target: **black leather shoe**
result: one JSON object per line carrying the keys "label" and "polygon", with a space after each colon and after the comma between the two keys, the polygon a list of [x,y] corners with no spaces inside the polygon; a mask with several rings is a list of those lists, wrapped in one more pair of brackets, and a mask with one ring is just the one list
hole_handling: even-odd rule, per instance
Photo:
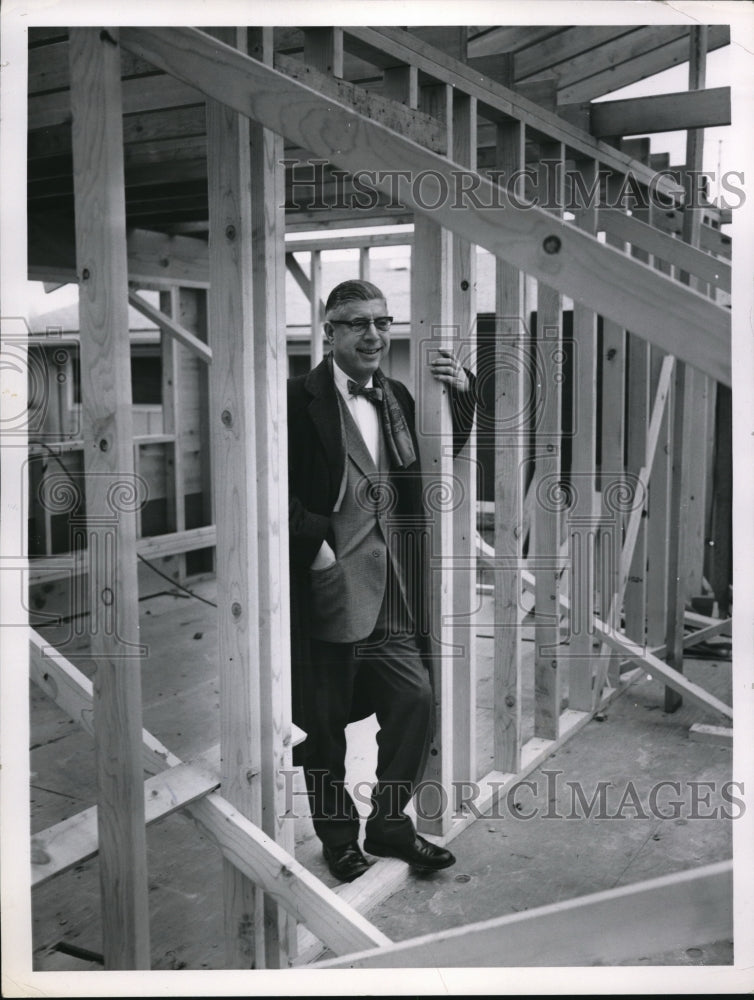
{"label": "black leather shoe", "polygon": [[368,853],[381,857],[394,857],[406,862],[414,868],[428,870],[442,870],[455,864],[456,859],[452,853],[446,849],[432,844],[418,834],[412,843],[406,845],[400,844],[394,845],[365,840],[364,848]]}
{"label": "black leather shoe", "polygon": [[351,882],[363,874],[369,869],[370,865],[359,848],[358,844],[354,841],[345,845],[330,847],[324,845],[323,854],[332,875],[342,882]]}

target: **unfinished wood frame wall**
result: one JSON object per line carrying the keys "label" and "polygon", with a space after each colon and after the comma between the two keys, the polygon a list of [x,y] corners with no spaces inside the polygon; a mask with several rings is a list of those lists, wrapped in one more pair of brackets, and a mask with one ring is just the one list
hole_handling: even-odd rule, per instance
{"label": "unfinished wood frame wall", "polygon": [[[546,177],[561,190],[565,162],[577,162],[580,176],[593,184],[603,162],[619,173],[637,165],[518,96],[420,41],[392,29],[326,29],[309,35],[306,50],[321,72],[336,78],[343,45],[387,68],[390,93],[440,122],[427,148],[349,106],[273,68],[269,32],[251,38],[253,58],[245,55],[243,34],[232,31],[225,44],[196,29],[127,29],[119,42],[209,97],[211,251],[190,264],[191,280],[210,283],[210,347],[160,309],[159,326],[212,364],[211,418],[216,504],[222,700],[222,796],[215,792],[218,777],[189,769],[182,801],[218,839],[226,865],[226,928],[231,966],[286,964],[294,954],[291,927],[270,901],[279,903],[338,952],[389,943],[375,929],[306,874],[290,855],[277,778],[291,742],[285,654],[274,663],[273,650],[286,646],[286,533],[272,513],[286,509],[281,434],[285,349],[279,338],[283,264],[280,134],[350,170],[369,161],[427,171],[449,184],[458,164],[507,210],[504,239],[500,212],[426,207],[405,183],[400,197],[415,214],[412,306],[419,424],[425,470],[436,485],[453,487],[457,471],[446,448],[451,424],[444,390],[426,374],[425,353],[431,347],[456,348],[473,315],[473,243],[497,255],[498,361],[495,396],[496,549],[485,555],[496,576],[495,769],[480,777],[473,771],[473,687],[451,655],[470,605],[469,578],[454,575],[451,559],[473,555],[473,497],[467,480],[465,503],[455,513],[439,501],[431,553],[437,573],[433,613],[440,657],[436,688],[440,721],[429,773],[449,806],[422,826],[448,842],[474,817],[454,812],[454,779],[478,781],[480,812],[581,728],[632,679],[614,672],[606,688],[604,648],[651,671],[714,718],[731,719],[731,709],[659,659],[672,647],[685,646],[682,614],[652,650],[614,626],[638,542],[641,507],[618,504],[610,582],[596,593],[595,551],[589,540],[604,527],[605,483],[597,480],[595,429],[615,433],[621,468],[624,428],[608,420],[603,366],[601,413],[597,412],[597,314],[718,378],[729,381],[726,316],[707,298],[631,258],[642,249],[725,286],[727,267],[688,245],[676,259],[673,239],[626,214],[585,209],[573,226],[536,207],[516,212],[509,189],[473,171],[481,119],[495,128],[495,165],[504,170],[525,163],[528,132],[562,169]],[[137,684],[116,685],[93,692],[96,720],[124,702],[128,709],[95,750],[103,766],[116,750],[129,764],[115,776],[129,792],[114,810],[126,823],[139,857],[128,856],[103,809],[97,849],[129,878],[103,883],[106,955],[110,967],[136,967],[149,960],[144,912],[143,795],[140,761],[153,771],[182,765],[149,737],[143,752]],[[102,235],[87,229],[89,188],[117,179],[119,103],[112,33],[74,30],[74,119],[84,123],[73,150],[86,143],[87,116],[99,113],[93,130],[105,130],[104,154],[81,169],[76,198],[80,281],[96,294],[82,309],[82,334],[118,328],[126,305],[129,256],[117,187],[108,218],[118,235],[104,288],[115,289],[112,320],[102,320],[102,284],[86,285]],[[562,295],[575,299],[577,411],[585,429],[564,487],[561,462]],[[673,363],[661,360],[648,407],[637,403],[638,485],[646,488],[662,436]],[[523,741],[521,624],[532,607],[538,651],[534,739]],[[82,723],[91,694],[72,668],[53,655],[35,674]],[[327,119],[362,136],[353,148],[333,153],[317,124]],[[119,403],[112,420],[118,465],[127,470],[128,425]],[[538,281],[537,328],[533,336],[523,291],[524,274]],[[82,90],[92,66],[108,85],[90,111]],[[530,367],[548,392],[523,420]],[[119,607],[133,616],[135,592],[125,575],[117,581]],[[567,658],[561,648],[561,615],[580,639]],[[612,228],[630,252],[597,243],[595,234]],[[129,553],[137,551],[125,517],[116,528]],[[533,484],[525,491],[531,433],[535,440]],[[313,247],[311,287],[313,310],[319,308]],[[419,96],[419,71],[436,81]],[[93,407],[102,402],[102,386],[89,386]],[[113,341],[102,348],[108,366],[117,356]],[[649,602],[654,570],[650,559],[644,599]],[[261,467],[261,489],[252,488],[251,469]],[[65,830],[56,830],[44,842],[69,841]],[[676,417],[674,459],[683,456]],[[561,707],[566,676],[573,702]],[[103,775],[100,802],[113,797]],[[596,267],[606,287],[588,281]],[[570,559],[571,581],[561,572]],[[592,614],[597,595],[602,617]]]}

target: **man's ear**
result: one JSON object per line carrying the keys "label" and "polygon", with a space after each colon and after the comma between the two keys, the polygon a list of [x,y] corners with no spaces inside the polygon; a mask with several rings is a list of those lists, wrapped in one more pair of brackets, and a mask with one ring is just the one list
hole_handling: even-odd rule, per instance
{"label": "man's ear", "polygon": [[323,326],[325,335],[328,341],[331,341],[334,329],[331,323],[326,320]]}

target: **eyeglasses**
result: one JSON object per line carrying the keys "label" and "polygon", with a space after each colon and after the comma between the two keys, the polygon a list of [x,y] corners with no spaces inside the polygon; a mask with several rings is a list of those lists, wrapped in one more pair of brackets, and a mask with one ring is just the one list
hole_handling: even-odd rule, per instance
{"label": "eyeglasses", "polygon": [[331,319],[329,322],[334,325],[338,324],[348,326],[353,332],[360,333],[365,333],[369,328],[372,323],[379,332],[388,332],[393,322],[393,316],[382,316],[372,319],[365,317],[361,317],[351,320],[345,320]]}

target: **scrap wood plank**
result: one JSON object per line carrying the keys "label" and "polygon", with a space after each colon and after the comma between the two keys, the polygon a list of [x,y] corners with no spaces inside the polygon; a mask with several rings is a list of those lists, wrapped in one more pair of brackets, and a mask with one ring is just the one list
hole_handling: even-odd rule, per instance
{"label": "scrap wood plank", "polygon": [[[214,791],[185,807],[219,846],[225,857],[232,862],[248,877],[257,883],[337,954],[343,954],[356,949],[389,944],[389,939],[248,820],[244,819],[222,795]],[[61,654],[44,655],[46,645],[42,637],[33,631],[30,645],[32,677],[71,718],[92,734],[92,685],[81,672]],[[181,761],[144,729],[142,759],[145,769],[153,773],[181,765]]]}
{"label": "scrap wood plank", "polygon": [[612,963],[729,938],[733,933],[733,861],[726,861],[589,895],[408,940],[380,949],[319,963],[316,968],[528,966],[566,966]]}
{"label": "scrap wood plank", "polygon": [[[97,807],[93,806],[34,835],[31,841],[31,887],[36,887],[76,865],[96,855],[98,851],[97,818]],[[175,766],[148,779],[144,785],[145,809],[145,821],[148,825],[180,809],[217,788],[220,783],[219,775],[212,773],[199,761]]]}
{"label": "scrap wood plank", "polygon": [[[367,168],[388,173],[375,186],[396,195],[401,204],[431,216],[434,221],[521,268],[565,294],[577,298],[605,316],[618,316],[629,329],[729,385],[731,376],[729,359],[730,315],[701,294],[677,284],[638,261],[600,243],[596,238],[536,206],[518,212],[508,192],[480,175],[429,150],[300,83],[191,28],[150,29],[124,28],[121,32],[122,44],[182,79],[190,80],[207,94],[349,171]],[[461,173],[473,180],[475,196],[459,213],[453,198],[442,196],[455,190]],[[431,212],[428,206],[429,189],[425,183],[418,194],[410,179],[418,172],[433,179]],[[595,270],[601,274],[601,282],[592,281]],[[396,177],[395,162],[405,167]]]}
{"label": "scrap wood plank", "polygon": [[722,744],[730,745],[733,738],[733,729],[729,727],[724,727],[695,723],[689,728],[689,739],[695,742],[700,742]]}

